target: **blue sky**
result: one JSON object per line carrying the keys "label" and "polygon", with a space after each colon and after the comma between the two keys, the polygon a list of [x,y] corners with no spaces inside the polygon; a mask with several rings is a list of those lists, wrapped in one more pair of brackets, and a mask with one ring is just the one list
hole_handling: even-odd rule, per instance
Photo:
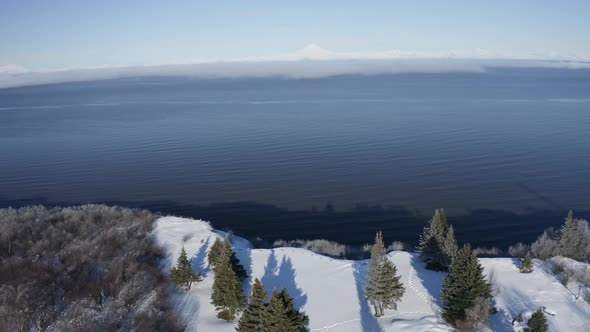
{"label": "blue sky", "polygon": [[433,52],[482,49],[505,54],[559,54],[565,56],[590,55],[590,1],[368,1],[201,1],[52,1],[4,0],[0,5],[0,66],[16,65],[31,69],[91,67],[104,65],[117,66],[151,65],[186,62],[195,59],[233,59],[251,56],[289,54],[311,43],[336,52],[378,52],[390,50]]}

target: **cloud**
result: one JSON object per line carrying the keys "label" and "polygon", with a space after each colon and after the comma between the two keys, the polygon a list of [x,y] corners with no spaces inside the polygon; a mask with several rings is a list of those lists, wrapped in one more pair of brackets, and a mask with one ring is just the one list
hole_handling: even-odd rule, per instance
{"label": "cloud", "polygon": [[0,75],[11,75],[24,73],[29,71],[26,68],[18,65],[12,64],[7,64],[9,65],[0,66]]}
{"label": "cloud", "polygon": [[486,67],[531,67],[577,69],[590,69],[590,62],[582,60],[578,57],[570,61],[556,55],[513,55],[495,53],[486,50],[442,52],[437,53],[393,51],[370,53],[333,52],[322,48],[315,44],[311,44],[293,53],[274,56],[249,57],[227,60],[187,59],[169,64],[156,66],[120,67],[68,68],[37,71],[29,71],[19,65],[9,65],[0,67],[0,88],[16,87],[45,84],[138,77],[162,77],[167,76],[201,78],[279,77],[300,79],[325,77],[339,75],[363,75],[409,73],[444,73],[457,72],[486,73]]}

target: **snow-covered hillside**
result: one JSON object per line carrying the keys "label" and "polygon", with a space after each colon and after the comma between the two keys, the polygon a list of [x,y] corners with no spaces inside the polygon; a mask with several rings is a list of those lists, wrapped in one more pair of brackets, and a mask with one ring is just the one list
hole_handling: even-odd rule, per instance
{"label": "snow-covered hillside", "polygon": [[[250,284],[256,276],[270,292],[273,287],[286,288],[295,301],[295,305],[310,317],[310,331],[447,331],[453,329],[440,318],[440,295],[444,273],[426,270],[415,253],[399,251],[388,254],[389,259],[397,266],[406,290],[397,311],[387,310],[384,317],[375,318],[370,306],[363,298],[363,289],[367,271],[368,261],[357,261],[334,259],[319,255],[307,250],[294,248],[253,249],[249,242],[233,235],[231,239],[237,255],[251,277],[245,283],[245,292],[250,293]],[[542,305],[552,315],[547,315],[551,331],[590,331],[590,305],[582,300],[575,300],[573,294],[546,270],[543,263],[535,260],[535,270],[529,274],[518,273],[518,262],[510,258],[488,258],[479,260],[485,268],[485,273],[495,275],[495,304],[499,312],[492,316],[490,325],[493,331],[520,331],[522,326],[512,324],[512,319],[520,313],[527,317]],[[154,233],[156,240],[168,250],[169,256],[163,267],[167,272],[179,256],[183,244],[192,262],[193,268],[204,276],[204,280],[188,292],[175,291],[173,298],[180,313],[188,322],[189,331],[235,331],[235,323],[228,323],[218,319],[210,299],[214,276],[207,263],[207,251],[217,237],[225,238],[227,233],[215,230],[206,222],[173,217],[163,217],[156,221]]]}

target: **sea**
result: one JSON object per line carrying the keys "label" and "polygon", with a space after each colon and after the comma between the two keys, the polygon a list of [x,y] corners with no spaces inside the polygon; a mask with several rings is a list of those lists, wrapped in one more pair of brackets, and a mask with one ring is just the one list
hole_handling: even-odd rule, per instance
{"label": "sea", "polygon": [[486,73],[407,74],[327,77],[312,79],[265,78],[249,79],[207,79],[168,77],[137,78],[0,89],[0,208],[40,204],[48,206],[99,203],[145,208],[156,212],[209,220],[217,228],[228,230],[267,245],[277,239],[324,238],[353,245],[371,242],[375,232],[383,229],[385,240],[416,244],[419,232],[437,208],[443,208],[460,241],[476,245],[505,247],[518,241],[531,242],[547,227],[559,227],[570,208],[579,218],[590,218],[590,70],[534,68],[487,68]]}

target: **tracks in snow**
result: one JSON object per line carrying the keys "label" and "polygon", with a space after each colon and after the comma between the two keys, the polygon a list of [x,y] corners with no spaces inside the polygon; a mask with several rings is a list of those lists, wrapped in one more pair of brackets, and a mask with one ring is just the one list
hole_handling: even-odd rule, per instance
{"label": "tracks in snow", "polygon": [[[311,329],[312,332],[324,332],[340,326],[358,322],[359,322],[363,321],[359,318],[360,319],[356,319],[340,322],[330,325],[319,328]],[[379,320],[385,318],[392,318],[405,315],[413,315],[434,316],[430,313],[416,311],[414,312],[403,312],[397,313],[390,315],[385,315],[378,318],[375,318]]]}
{"label": "tracks in snow", "polygon": [[408,287],[421,299],[426,303],[430,305],[433,310],[436,314],[441,314],[442,310],[438,304],[434,302],[434,301],[431,296],[429,296],[425,294],[415,286],[415,281],[417,277],[417,274],[415,269],[411,269],[411,270],[406,280],[407,282]]}

